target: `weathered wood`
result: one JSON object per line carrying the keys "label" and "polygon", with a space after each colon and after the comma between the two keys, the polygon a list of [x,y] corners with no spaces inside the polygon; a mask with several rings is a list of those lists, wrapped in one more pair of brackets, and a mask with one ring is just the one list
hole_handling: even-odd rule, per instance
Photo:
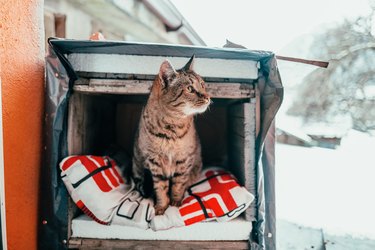
{"label": "weathered wood", "polygon": [[80,95],[73,95],[70,100],[69,106],[68,127],[68,151],[70,155],[75,154],[80,154],[84,147],[83,143],[84,137],[83,139],[84,130],[83,132],[85,121],[84,110],[85,103],[84,96]]}
{"label": "weathered wood", "polygon": [[[255,195],[256,194],[255,179],[255,107],[255,103],[244,103],[242,104],[232,105],[229,109],[228,116],[229,126],[228,130],[229,138],[229,160],[231,169],[239,180],[246,188],[250,192]],[[255,203],[254,201],[246,211],[246,220],[253,220],[255,215]]]}
{"label": "weathered wood", "polygon": [[58,13],[54,13],[55,21],[55,27],[56,37],[63,38],[67,37],[66,36],[66,15],[64,14]]}
{"label": "weathered wood", "polygon": [[[96,93],[95,94],[101,93],[110,94],[120,94],[124,95],[128,94],[149,94],[153,81],[149,80],[129,80],[107,79],[80,79],[75,82],[74,90],[78,92],[90,94]],[[252,84],[240,83],[213,83],[209,82],[211,83],[206,83],[207,93],[213,98],[243,99],[247,98],[251,98],[255,97],[255,92],[254,88]]]}
{"label": "weathered wood", "polygon": [[148,80],[138,81],[140,80],[117,80],[91,79],[88,81],[88,85],[82,84],[78,80],[78,85],[77,83],[74,87],[75,92],[91,93],[96,93],[119,94],[149,94],[152,85],[152,81]]}
{"label": "weathered wood", "polygon": [[[90,72],[86,72],[78,71],[80,72],[76,72],[76,73],[79,78],[94,79],[117,79],[124,80],[122,79],[131,80],[154,80],[156,75],[135,74],[115,73],[110,73]],[[247,79],[246,82],[248,82]]]}
{"label": "weathered wood", "polygon": [[[128,100],[130,96],[118,96],[94,95],[97,87],[124,89],[135,91],[139,91],[139,85],[143,85],[144,94],[148,93],[152,81],[81,79],[75,86],[76,91],[73,95],[69,104],[68,147],[70,154],[92,154],[99,147],[105,148],[109,143],[101,138],[107,138],[124,148],[129,154],[132,149],[132,142],[139,115],[142,107],[142,103],[133,103]],[[217,100],[222,104],[212,106],[210,111],[198,117],[197,121],[198,129],[203,129],[202,142],[204,159],[208,159],[207,165],[227,165],[232,172],[244,183],[247,189],[254,194],[255,186],[253,179],[254,161],[253,157],[255,136],[255,99],[242,99],[240,105],[236,99],[241,99],[237,97]],[[247,241],[151,241],[121,240],[87,239],[72,238],[69,241],[69,248],[94,249],[110,249],[127,248],[131,249],[166,248],[172,249],[176,248],[189,249],[199,248],[204,249],[247,249]],[[222,93],[227,93],[226,96],[233,95],[233,86],[237,94],[240,90],[255,96],[253,85],[241,83],[236,84],[208,83],[207,90],[212,85],[213,91],[217,85],[217,93],[213,92],[215,97]],[[246,215],[247,222],[253,220],[255,212],[255,202],[253,202]],[[69,211],[69,226],[67,239],[71,238],[71,223],[75,213],[70,206]],[[93,88],[93,92],[78,91],[79,88]],[[226,159],[229,152],[229,165]],[[81,235],[81,237],[92,237],[90,236]]]}
{"label": "weathered wood", "polygon": [[254,98],[255,104],[255,111],[256,133],[256,138],[258,137],[260,130],[261,111],[260,104],[260,94],[259,85],[256,85],[255,89],[255,93],[256,97]]}
{"label": "weathered wood", "polygon": [[248,241],[151,241],[129,240],[125,241],[121,240],[105,240],[95,239],[77,238],[73,238],[69,240],[69,248],[88,249],[137,249],[141,250],[146,249],[248,249]]}
{"label": "weathered wood", "polygon": [[195,122],[196,126],[199,136],[202,148],[202,154],[203,164],[207,166],[226,166],[228,158],[228,147],[227,143],[228,139],[227,132],[227,105],[219,105],[215,102],[210,108],[210,109],[201,115],[196,116]]}
{"label": "weathered wood", "polygon": [[277,55],[276,57],[278,60],[282,60],[294,62],[308,64],[313,65],[318,67],[327,68],[329,64],[330,63],[325,61],[311,60],[303,59],[299,58],[289,57]]}
{"label": "weathered wood", "polygon": [[106,99],[99,96],[87,95],[76,93],[74,93],[70,100],[69,106],[68,129],[68,151],[70,155],[75,154],[97,154],[104,153],[101,151],[114,142],[114,130],[115,126],[114,122],[107,122],[110,121],[114,121],[115,117],[115,104]]}
{"label": "weathered wood", "polygon": [[67,233],[68,231],[67,239],[71,238],[72,232],[72,221],[77,208],[71,198],[68,198],[68,228]]}
{"label": "weathered wood", "polygon": [[[113,73],[97,72],[88,72],[78,71],[80,72],[76,72],[76,73],[79,78],[94,79],[107,79],[128,80],[148,80],[152,81],[156,78],[156,74],[151,75],[139,74]],[[254,83],[258,81],[258,79],[252,79],[234,78],[212,77],[202,77],[205,82],[227,83],[247,83],[249,84]]]}
{"label": "weathered wood", "polygon": [[216,98],[241,99],[244,98],[251,98],[255,97],[255,92],[252,85],[241,83],[206,83],[208,93],[211,97]]}
{"label": "weathered wood", "polygon": [[95,107],[90,96],[78,94],[74,94],[71,98],[69,105],[68,130],[68,151],[70,155],[87,154],[93,147],[93,140],[95,140],[95,130],[97,129],[96,124],[93,120],[96,116],[94,111]]}
{"label": "weathered wood", "polygon": [[121,102],[117,104],[116,111],[116,145],[120,146],[129,156],[133,156],[133,148],[135,137],[136,131],[138,127],[141,114],[144,104],[140,103],[135,103]]}

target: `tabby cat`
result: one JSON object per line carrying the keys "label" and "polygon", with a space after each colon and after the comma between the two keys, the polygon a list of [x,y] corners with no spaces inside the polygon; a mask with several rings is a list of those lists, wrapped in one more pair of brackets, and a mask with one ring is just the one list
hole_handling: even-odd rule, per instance
{"label": "tabby cat", "polygon": [[194,123],[193,115],[204,112],[211,102],[205,88],[205,84],[201,77],[192,70],[194,57],[193,55],[186,65],[176,71],[167,59],[161,64],[159,72],[155,79],[146,105],[143,109],[135,142],[132,170],[137,189],[146,197],[154,196],[155,200],[155,210],[157,215],[162,215],[169,205],[180,206],[186,188],[196,180],[202,168],[201,147]]}

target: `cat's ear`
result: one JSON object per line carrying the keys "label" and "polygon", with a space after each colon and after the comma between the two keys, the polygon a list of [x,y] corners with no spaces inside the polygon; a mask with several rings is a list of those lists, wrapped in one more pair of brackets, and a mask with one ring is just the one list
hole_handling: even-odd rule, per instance
{"label": "cat's ear", "polygon": [[184,71],[192,71],[193,69],[194,61],[195,57],[194,53],[193,55],[182,69]]}
{"label": "cat's ear", "polygon": [[161,80],[163,87],[167,87],[172,79],[175,77],[177,72],[168,60],[166,60],[161,64],[159,72],[159,76]]}

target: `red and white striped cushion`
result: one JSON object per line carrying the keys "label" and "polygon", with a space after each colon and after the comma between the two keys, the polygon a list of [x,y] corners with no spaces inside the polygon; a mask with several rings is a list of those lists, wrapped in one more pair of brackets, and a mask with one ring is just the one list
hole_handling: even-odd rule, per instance
{"label": "red and white striped cushion", "polygon": [[116,162],[108,157],[94,156],[88,155],[86,156],[71,156],[64,159],[60,164],[62,178],[72,199],[82,211],[98,223],[106,225],[111,223],[121,225],[133,226],[146,229],[150,227],[154,230],[164,230],[172,227],[187,226],[205,220],[227,221],[237,217],[250,205],[254,198],[245,188],[240,186],[234,176],[221,168],[210,168],[203,171],[200,179],[187,190],[180,208],[170,206],[162,216],[155,216],[153,201],[149,199],[145,199],[135,190],[133,181],[126,183]]}
{"label": "red and white striped cushion", "polygon": [[64,159],[60,164],[62,178],[73,200],[82,211],[99,223],[104,224],[108,224],[111,222],[114,210],[131,190],[132,188],[131,184],[125,184],[121,172],[116,163],[116,162],[108,157],[89,156],[71,156]]}
{"label": "red and white striped cushion", "polygon": [[172,227],[185,226],[190,225],[205,220],[229,221],[235,218],[248,208],[251,203],[254,199],[254,196],[243,187],[239,185],[235,177],[225,170],[218,168],[210,168],[203,171],[199,180],[188,189],[183,200],[181,207],[177,208],[173,207],[169,207],[163,216],[155,216],[151,224],[151,228],[154,230],[164,230]]}
{"label": "red and white striped cushion", "polygon": [[248,197],[240,194],[245,191],[243,187],[240,186],[233,175],[221,169],[208,169],[202,174],[203,176],[200,181],[193,185],[188,190],[188,196],[183,200],[182,205],[179,209],[180,214],[184,221],[185,225],[189,225],[204,220],[219,217],[227,216],[228,218],[240,213],[244,210],[247,204],[252,199],[250,195]]}

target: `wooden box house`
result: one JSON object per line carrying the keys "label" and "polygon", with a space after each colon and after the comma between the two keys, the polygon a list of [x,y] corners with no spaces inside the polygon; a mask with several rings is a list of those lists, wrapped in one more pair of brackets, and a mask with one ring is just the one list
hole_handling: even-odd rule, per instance
{"label": "wooden box house", "polygon": [[[257,245],[264,246],[264,221],[267,216],[263,213],[265,201],[263,166],[259,164],[262,146],[274,116],[281,102],[282,89],[273,54],[268,52],[251,51],[242,49],[222,49],[198,47],[99,41],[72,41],[51,39],[50,46],[51,52],[47,61],[47,116],[51,128],[47,134],[47,150],[46,165],[51,168],[52,177],[50,184],[56,188],[52,189],[53,217],[63,225],[58,242],[69,248],[138,248],[154,246],[164,248],[172,247],[177,244],[182,248],[229,248],[244,249]],[[145,104],[154,78],[163,60],[167,59],[177,68],[183,66],[194,53],[196,58],[194,68],[205,80],[207,90],[213,101],[208,111],[195,117],[196,126],[201,141],[204,166],[221,166],[232,172],[243,186],[256,197],[246,212],[231,222],[202,222],[187,227],[177,228],[157,232],[130,227],[112,225],[104,226],[97,223],[78,211],[64,190],[63,184],[58,179],[57,162],[67,155],[88,154],[103,155],[111,145],[119,145],[131,157],[135,134],[142,108]]]}

